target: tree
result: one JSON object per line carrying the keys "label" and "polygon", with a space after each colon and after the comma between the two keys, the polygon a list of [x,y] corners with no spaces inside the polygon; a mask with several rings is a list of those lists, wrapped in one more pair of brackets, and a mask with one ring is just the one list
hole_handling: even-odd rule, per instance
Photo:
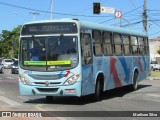
{"label": "tree", "polygon": [[157,53],[160,54],[160,50],[158,50]]}
{"label": "tree", "polygon": [[11,58],[15,57],[13,58],[18,58],[19,41],[20,31],[22,26],[19,26],[15,28],[11,31],[6,30],[2,30],[1,38],[2,38],[0,42],[0,57],[5,57],[5,58],[9,57]]}

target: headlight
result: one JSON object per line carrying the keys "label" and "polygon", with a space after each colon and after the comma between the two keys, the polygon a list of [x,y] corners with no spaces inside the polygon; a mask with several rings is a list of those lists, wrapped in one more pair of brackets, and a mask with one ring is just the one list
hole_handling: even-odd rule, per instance
{"label": "headlight", "polygon": [[26,85],[31,85],[31,82],[23,76],[21,75],[19,75],[19,77],[22,83]]}
{"label": "headlight", "polygon": [[12,66],[12,68],[17,68],[14,66]]}
{"label": "headlight", "polygon": [[78,79],[80,76],[80,74],[76,74],[74,75],[67,80],[64,84],[64,85],[68,86],[66,85],[71,85],[75,84]]}

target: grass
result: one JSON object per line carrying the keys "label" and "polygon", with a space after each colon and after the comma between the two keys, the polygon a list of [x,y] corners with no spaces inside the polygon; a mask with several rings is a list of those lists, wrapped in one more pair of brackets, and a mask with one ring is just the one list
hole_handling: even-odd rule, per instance
{"label": "grass", "polygon": [[151,73],[150,77],[160,77],[160,71],[156,70],[158,71],[151,71]]}

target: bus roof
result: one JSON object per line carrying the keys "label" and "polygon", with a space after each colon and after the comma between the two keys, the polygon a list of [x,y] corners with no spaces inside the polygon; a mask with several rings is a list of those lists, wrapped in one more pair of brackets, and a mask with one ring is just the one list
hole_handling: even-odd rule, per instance
{"label": "bus roof", "polygon": [[81,26],[87,26],[85,27],[90,28],[98,30],[102,30],[112,32],[125,34],[139,36],[147,37],[147,33],[145,32],[137,31],[130,29],[119,27],[112,26],[101,24],[88,22],[84,21],[80,21]]}
{"label": "bus roof", "polygon": [[93,22],[81,21],[77,19],[67,18],[63,18],[65,19],[50,20],[36,21],[27,23],[24,25],[29,24],[36,24],[41,23],[56,22],[74,22],[78,23],[85,28],[95,29],[97,30],[101,30],[113,32],[125,34],[137,36],[147,37],[147,33],[142,31],[136,31],[131,29],[119,27],[112,26],[104,24],[94,23]]}

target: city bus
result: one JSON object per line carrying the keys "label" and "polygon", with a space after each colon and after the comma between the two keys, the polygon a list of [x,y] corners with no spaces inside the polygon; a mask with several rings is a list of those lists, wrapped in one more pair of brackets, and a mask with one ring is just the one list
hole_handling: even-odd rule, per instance
{"label": "city bus", "polygon": [[81,21],[77,19],[61,19],[59,20],[52,20],[38,21],[27,23],[22,26],[20,37],[19,60],[19,86],[21,95],[25,95],[46,96],[46,99],[49,100],[55,96],[76,96],[78,97],[92,94],[95,100],[99,100],[103,92],[105,91],[124,86],[129,86],[132,90],[136,90],[138,86],[138,82],[145,79],[149,75],[150,69],[149,47],[147,34],[143,32],[117,27],[84,21]]}

